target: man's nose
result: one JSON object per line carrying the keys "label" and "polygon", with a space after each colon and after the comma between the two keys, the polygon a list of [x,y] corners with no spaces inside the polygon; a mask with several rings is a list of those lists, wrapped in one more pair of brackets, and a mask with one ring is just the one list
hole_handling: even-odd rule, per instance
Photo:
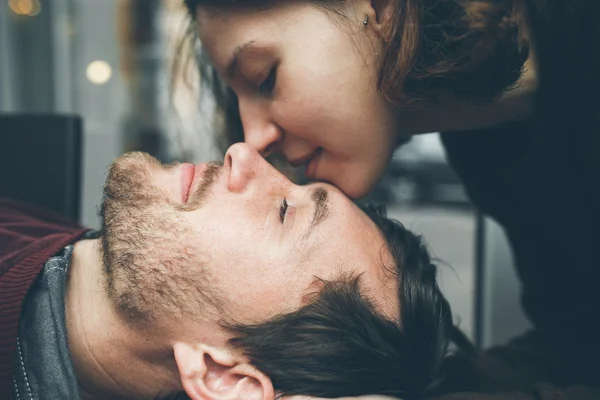
{"label": "man's nose", "polygon": [[267,163],[258,153],[254,148],[245,143],[236,143],[227,150],[225,157],[225,165],[229,167],[228,188],[230,192],[240,193],[246,190],[249,184],[257,175],[262,163]]}
{"label": "man's nose", "polygon": [[247,100],[240,99],[239,105],[241,118],[244,132],[244,140],[250,146],[265,157],[272,153],[283,139],[283,134],[282,130],[270,117],[268,112],[261,104],[257,104],[251,100]]}

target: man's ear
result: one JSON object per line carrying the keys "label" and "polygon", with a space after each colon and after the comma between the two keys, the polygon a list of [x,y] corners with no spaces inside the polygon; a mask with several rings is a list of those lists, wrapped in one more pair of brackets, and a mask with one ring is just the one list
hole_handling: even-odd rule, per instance
{"label": "man's ear", "polygon": [[256,368],[243,360],[237,358],[223,349],[200,344],[175,343],[174,348],[174,353],[184,389],[192,400],[275,400],[274,389],[271,380],[264,374]]}

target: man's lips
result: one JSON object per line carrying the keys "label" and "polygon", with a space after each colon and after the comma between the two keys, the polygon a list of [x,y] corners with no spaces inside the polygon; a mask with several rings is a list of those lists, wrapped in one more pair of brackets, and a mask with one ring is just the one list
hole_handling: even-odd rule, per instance
{"label": "man's lips", "polygon": [[181,186],[182,188],[181,193],[182,193],[181,197],[182,203],[186,204],[188,201],[191,193],[193,193],[199,182],[206,167],[206,163],[201,163],[197,165],[194,165],[190,163],[181,164]]}

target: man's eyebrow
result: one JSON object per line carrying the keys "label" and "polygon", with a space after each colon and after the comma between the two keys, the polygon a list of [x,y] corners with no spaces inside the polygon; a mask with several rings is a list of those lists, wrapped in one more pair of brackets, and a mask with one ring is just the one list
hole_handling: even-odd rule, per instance
{"label": "man's eyebrow", "polygon": [[304,237],[307,238],[317,226],[321,223],[326,220],[329,214],[329,203],[328,192],[325,188],[321,187],[317,187],[312,191],[311,195],[311,199],[314,204],[313,211],[312,219],[308,228]]}
{"label": "man's eyebrow", "polygon": [[239,58],[242,52],[248,48],[254,45],[255,41],[254,40],[250,40],[240,45],[235,48],[231,57],[227,64],[226,69],[226,73],[229,78],[234,77],[238,66]]}

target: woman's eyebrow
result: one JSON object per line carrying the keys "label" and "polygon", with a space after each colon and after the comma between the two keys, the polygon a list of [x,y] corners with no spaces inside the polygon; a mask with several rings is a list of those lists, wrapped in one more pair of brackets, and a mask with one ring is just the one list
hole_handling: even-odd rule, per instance
{"label": "woman's eyebrow", "polygon": [[246,50],[251,47],[255,44],[255,40],[250,40],[236,47],[233,52],[231,57],[228,62],[225,70],[228,77],[233,78],[236,74],[237,68],[239,63],[239,59],[242,53]]}

